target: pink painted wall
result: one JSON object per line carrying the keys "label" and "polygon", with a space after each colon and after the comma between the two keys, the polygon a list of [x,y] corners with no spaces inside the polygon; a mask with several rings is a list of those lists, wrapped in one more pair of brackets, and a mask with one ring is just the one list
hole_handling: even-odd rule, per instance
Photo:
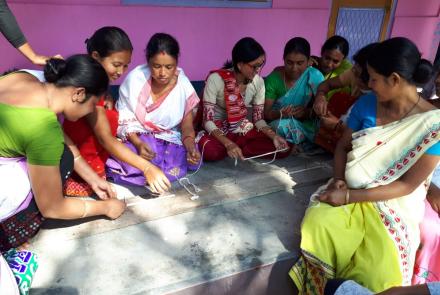
{"label": "pink painted wall", "polygon": [[[192,80],[202,80],[211,69],[218,68],[229,57],[233,44],[244,35],[256,38],[263,46],[267,53],[267,64],[262,73],[267,74],[275,66],[281,63],[282,52],[285,42],[291,37],[302,36],[308,39],[311,44],[313,53],[318,54],[321,46],[326,38],[331,0],[273,0],[273,9],[232,9],[137,6],[121,6],[119,0],[10,0],[8,2],[29,41],[37,52],[45,54],[54,54],[59,53],[65,56],[75,53],[85,52],[84,40],[98,28],[107,25],[114,25],[123,28],[129,35],[135,48],[131,68],[144,62],[144,50],[147,40],[153,33],[161,31],[171,33],[178,39],[181,46],[181,54],[180,65]],[[406,36],[414,40],[425,55],[432,55],[432,42],[436,25],[439,21],[439,13],[440,0],[399,0],[392,32],[392,36]],[[0,71],[12,68],[34,67],[2,38],[0,38]]]}
{"label": "pink painted wall", "polygon": [[398,5],[396,10],[392,33],[391,34],[392,37],[399,36],[404,36],[409,38],[417,44],[424,57],[432,61],[435,57],[436,52],[438,45],[438,38],[435,37],[435,33],[437,26],[440,22],[440,17],[439,13],[440,9],[440,0],[425,0],[421,1],[407,0],[398,0]]}
{"label": "pink painted wall", "polygon": [[[243,36],[255,37],[263,46],[267,53],[267,64],[263,71],[265,75],[282,60],[282,51],[285,43],[289,38],[300,35],[308,39],[315,53],[318,53],[321,45],[326,36],[328,20],[328,0],[308,1],[314,4],[308,9],[307,1],[273,0],[275,9],[230,9],[130,6],[122,6],[115,0],[68,0],[62,1],[50,0],[8,1],[28,39],[36,51],[47,54],[59,53],[64,56],[85,51],[84,40],[98,28],[107,25],[114,25],[123,28],[129,35],[135,48],[131,67],[144,62],[144,49],[149,38],[153,33],[161,31],[170,33],[178,39],[181,47],[180,65],[192,80],[203,80],[210,70],[220,67],[229,56],[234,43]],[[30,67],[29,63],[12,48],[5,40],[0,39],[0,49],[3,55],[0,59],[0,71],[12,67]],[[297,2],[300,8],[290,8],[287,2]]]}

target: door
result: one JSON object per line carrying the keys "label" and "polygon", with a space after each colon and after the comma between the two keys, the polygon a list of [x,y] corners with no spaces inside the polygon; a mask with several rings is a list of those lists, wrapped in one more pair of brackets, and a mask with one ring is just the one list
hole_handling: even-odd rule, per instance
{"label": "door", "polygon": [[397,0],[333,0],[328,33],[328,37],[335,35],[340,35],[347,39],[350,45],[349,60],[361,48],[370,43],[381,41],[387,38],[390,27],[392,23],[392,16]]}

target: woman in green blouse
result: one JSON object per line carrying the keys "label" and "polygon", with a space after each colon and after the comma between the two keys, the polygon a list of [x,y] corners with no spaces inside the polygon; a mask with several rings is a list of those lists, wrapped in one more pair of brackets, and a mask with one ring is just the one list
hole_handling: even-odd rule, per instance
{"label": "woman in green blouse", "polygon": [[[41,83],[33,76],[24,72],[16,72],[0,78],[0,231],[0,253],[24,243],[37,232],[44,218],[69,219],[83,218],[89,216],[104,215],[113,219],[119,217],[125,209],[125,203],[115,199],[115,194],[110,185],[97,176],[90,167],[84,165],[83,161],[76,161],[80,156],[78,151],[70,141],[64,139],[62,129],[56,116],[75,121],[93,111],[100,95],[104,93],[108,86],[107,74],[100,64],[87,55],[76,55],[64,60],[50,59],[45,67],[44,73],[47,83]],[[71,173],[73,163],[76,171],[94,187],[97,194],[104,201],[88,201],[64,197],[62,193],[62,182]]]}

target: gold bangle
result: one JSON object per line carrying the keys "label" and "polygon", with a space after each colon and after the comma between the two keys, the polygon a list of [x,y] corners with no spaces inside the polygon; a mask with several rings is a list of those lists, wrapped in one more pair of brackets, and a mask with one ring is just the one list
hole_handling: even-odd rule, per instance
{"label": "gold bangle", "polygon": [[74,162],[83,157],[81,155],[77,155],[79,156],[74,157]]}
{"label": "gold bangle", "polygon": [[87,216],[88,210],[88,204],[87,204],[88,202],[84,200],[83,199],[84,211],[84,212],[82,216],[81,217],[81,218],[85,218]]}
{"label": "gold bangle", "polygon": [[347,189],[345,199],[345,204],[347,205],[349,203],[350,197],[350,191],[351,190]]}

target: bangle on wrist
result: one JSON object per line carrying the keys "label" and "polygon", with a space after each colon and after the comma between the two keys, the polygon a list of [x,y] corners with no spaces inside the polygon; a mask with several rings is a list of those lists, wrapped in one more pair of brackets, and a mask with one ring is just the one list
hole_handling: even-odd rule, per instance
{"label": "bangle on wrist", "polygon": [[186,136],[182,139],[182,143],[184,143],[186,139],[191,138],[194,140],[196,138],[192,135],[188,135]]}
{"label": "bangle on wrist", "polygon": [[350,190],[348,189],[346,190],[345,203],[346,205],[349,204],[350,196]]}
{"label": "bangle on wrist", "polygon": [[81,158],[83,157],[81,155],[77,155],[79,156],[74,157],[74,162],[75,162]]}
{"label": "bangle on wrist", "polygon": [[80,217],[83,218],[87,217],[88,209],[88,201],[83,200],[83,204],[84,208],[83,215]]}
{"label": "bangle on wrist", "polygon": [[334,182],[335,181],[340,180],[345,182],[345,178],[341,177],[333,177]]}

